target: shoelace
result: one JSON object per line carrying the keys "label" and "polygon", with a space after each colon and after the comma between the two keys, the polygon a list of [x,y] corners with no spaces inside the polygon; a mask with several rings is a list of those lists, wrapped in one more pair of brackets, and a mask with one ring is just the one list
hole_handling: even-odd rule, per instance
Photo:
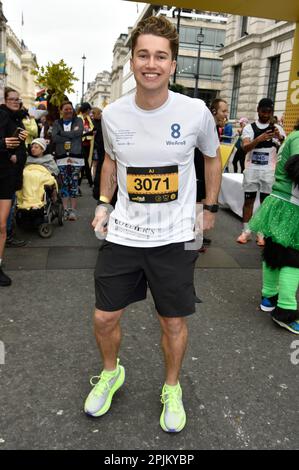
{"label": "shoelace", "polygon": [[[111,387],[108,381],[115,377],[108,372],[103,371],[100,376],[93,376],[90,380],[90,384],[95,387],[94,388],[94,392],[96,396],[99,396],[105,392],[105,391],[110,389]],[[94,379],[98,379],[97,383],[94,383]]]}
{"label": "shoelace", "polygon": [[169,411],[174,412],[179,412],[181,408],[181,398],[179,394],[179,390],[177,388],[173,389],[167,389],[169,390],[163,392],[161,396],[161,402],[169,407]]}

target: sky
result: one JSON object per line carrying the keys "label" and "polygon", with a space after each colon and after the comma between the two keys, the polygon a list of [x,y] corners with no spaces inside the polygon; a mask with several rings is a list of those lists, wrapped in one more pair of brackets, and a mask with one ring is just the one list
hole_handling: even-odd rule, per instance
{"label": "sky", "polygon": [[[49,62],[59,62],[62,58],[79,79],[74,86],[79,95],[68,95],[75,104],[77,101],[76,96],[81,100],[82,86],[82,70],[83,66],[82,55],[86,55],[85,68],[85,91],[88,82],[93,81],[98,73],[104,70],[111,71],[114,44],[121,33],[127,33],[128,27],[133,26],[145,4],[140,2],[133,2],[122,0],[51,0],[47,2],[42,2],[35,0],[2,0],[4,14],[15,34],[24,41],[29,50],[36,54],[38,65],[45,65]],[[22,14],[24,23],[22,28]]]}

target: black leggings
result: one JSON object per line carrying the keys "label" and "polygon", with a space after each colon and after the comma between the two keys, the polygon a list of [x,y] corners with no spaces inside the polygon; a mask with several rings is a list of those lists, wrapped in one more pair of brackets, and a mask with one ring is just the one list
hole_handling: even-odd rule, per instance
{"label": "black leggings", "polygon": [[245,168],[245,158],[246,154],[244,152],[242,148],[238,148],[236,152],[232,162],[234,170],[234,173],[238,173],[238,162],[240,163],[241,171],[241,173],[243,173]]}
{"label": "black leggings", "polygon": [[82,154],[84,158],[84,162],[85,164],[83,168],[82,166],[81,172],[81,176],[79,180],[79,185],[80,187],[83,177],[85,176],[90,186],[94,185],[93,184],[91,173],[91,169],[89,165],[89,157],[90,147],[88,146],[82,146]]}
{"label": "black leggings", "polygon": [[[256,198],[257,192],[245,192],[245,201],[250,200],[250,199],[254,201]],[[270,195],[267,193],[260,193],[260,203],[262,204],[266,197]]]}

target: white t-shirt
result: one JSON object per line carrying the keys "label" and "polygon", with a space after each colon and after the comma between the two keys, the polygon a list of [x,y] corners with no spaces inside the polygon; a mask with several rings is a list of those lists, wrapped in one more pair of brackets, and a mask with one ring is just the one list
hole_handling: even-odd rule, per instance
{"label": "white t-shirt", "polygon": [[195,210],[196,202],[196,183],[194,163],[194,148],[198,147],[206,157],[215,157],[219,142],[214,119],[203,101],[198,99],[194,99],[170,91],[167,101],[160,108],[152,110],[143,110],[136,105],[135,94],[125,96],[105,108],[102,117],[102,126],[106,153],[117,163],[118,198],[115,209],[109,219],[107,240],[122,245],[138,247],[152,247],[187,241],[194,239]]}
{"label": "white t-shirt", "polygon": [[[277,147],[275,146],[275,142],[279,147],[280,143],[277,139],[272,139],[273,145],[272,147],[267,147],[263,148],[261,147],[254,149],[246,154],[245,163],[245,168],[263,171],[269,170],[274,172],[275,168],[277,159]],[[249,124],[244,127],[242,134],[242,142],[245,139],[254,140],[254,132],[251,124]],[[255,123],[259,129],[263,130],[268,129],[269,123],[263,124],[258,119]],[[287,137],[282,127],[276,124],[275,125],[279,131],[280,135]]]}

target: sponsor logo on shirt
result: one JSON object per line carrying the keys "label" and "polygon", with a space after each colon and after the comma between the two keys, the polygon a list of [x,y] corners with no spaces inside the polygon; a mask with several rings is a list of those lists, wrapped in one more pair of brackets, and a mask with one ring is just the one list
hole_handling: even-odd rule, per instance
{"label": "sponsor logo on shirt", "polygon": [[167,140],[166,143],[167,146],[176,145],[186,145],[186,140],[180,141],[176,139],[179,139],[181,136],[181,128],[180,124],[176,123],[175,123],[171,125],[171,138],[174,140]]}
{"label": "sponsor logo on shirt", "polygon": [[114,221],[115,225],[115,229],[123,232],[132,233],[136,236],[149,238],[151,236],[155,235],[155,230],[150,228],[142,227],[141,227],[137,225],[133,225],[119,220],[120,219],[115,219]]}

